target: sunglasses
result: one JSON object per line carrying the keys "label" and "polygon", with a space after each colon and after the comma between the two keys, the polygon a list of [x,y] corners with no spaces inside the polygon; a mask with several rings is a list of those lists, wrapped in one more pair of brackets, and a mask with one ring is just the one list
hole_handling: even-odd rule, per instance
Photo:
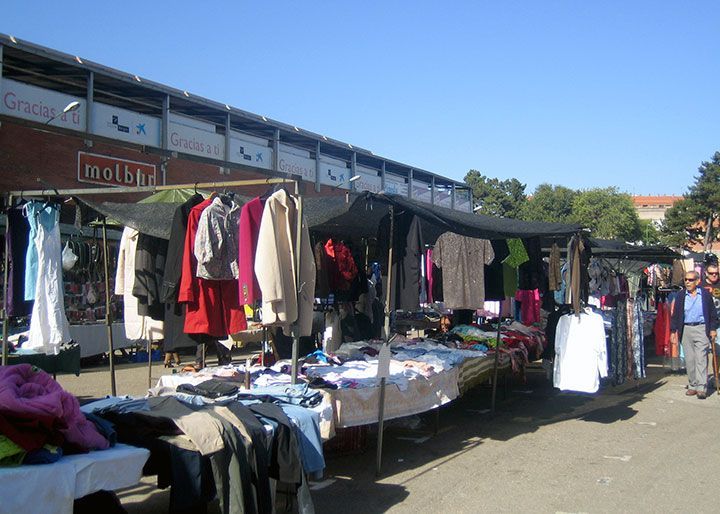
{"label": "sunglasses", "polygon": [[709,272],[709,271],[705,273],[708,275],[714,275],[714,276],[718,275],[719,272]]}
{"label": "sunglasses", "polygon": [[685,278],[684,281],[687,282],[694,282],[698,279],[692,278],[694,279]]}

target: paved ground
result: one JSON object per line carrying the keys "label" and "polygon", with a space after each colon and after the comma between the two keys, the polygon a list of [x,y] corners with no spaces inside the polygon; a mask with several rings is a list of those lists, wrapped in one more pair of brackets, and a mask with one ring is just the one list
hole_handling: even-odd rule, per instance
{"label": "paved ground", "polygon": [[[720,398],[714,394],[704,401],[684,395],[685,376],[669,375],[657,364],[651,364],[643,382],[604,390],[598,395],[566,394],[553,390],[540,372],[530,376],[527,384],[510,386],[506,398],[500,397],[496,417],[484,412],[490,405],[488,390],[478,389],[441,410],[439,432],[433,436],[434,417],[419,418],[421,426],[414,431],[398,426],[388,428],[381,478],[375,478],[375,438],[370,434],[365,452],[348,455],[329,455],[326,479],[313,485],[313,499],[318,513],[523,512],[718,512],[717,487],[719,472]],[[166,512],[168,492],[155,490],[153,478],[146,478],[140,486],[121,492],[120,497],[129,512]],[[70,376],[59,377],[62,385],[79,396],[95,396],[108,390],[106,370],[89,370],[78,378]],[[118,367],[118,393],[141,393],[147,381],[147,369],[134,364]],[[158,367],[155,376],[166,370]]]}

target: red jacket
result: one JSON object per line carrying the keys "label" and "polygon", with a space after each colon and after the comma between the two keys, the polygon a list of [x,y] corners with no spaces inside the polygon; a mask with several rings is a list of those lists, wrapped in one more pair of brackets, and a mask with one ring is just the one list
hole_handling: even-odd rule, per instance
{"label": "red jacket", "polygon": [[213,337],[222,338],[246,329],[247,324],[244,312],[239,302],[238,285],[237,280],[208,280],[196,277],[197,261],[194,254],[194,245],[200,216],[205,208],[210,204],[212,200],[207,199],[191,209],[188,220],[182,266],[182,274],[179,288],[178,301],[187,304],[187,311],[185,319],[184,332],[191,334],[206,334]]}
{"label": "red jacket", "polygon": [[261,293],[254,270],[255,257],[261,220],[263,212],[263,202],[257,196],[242,207],[239,224],[239,252],[238,257],[240,303],[244,305],[253,305],[256,301],[261,299]]}
{"label": "red jacket", "polygon": [[328,272],[331,291],[344,291],[350,289],[351,282],[358,275],[358,270],[351,252],[348,247],[341,242],[334,242],[330,238],[325,245],[325,252],[330,261],[330,266]]}

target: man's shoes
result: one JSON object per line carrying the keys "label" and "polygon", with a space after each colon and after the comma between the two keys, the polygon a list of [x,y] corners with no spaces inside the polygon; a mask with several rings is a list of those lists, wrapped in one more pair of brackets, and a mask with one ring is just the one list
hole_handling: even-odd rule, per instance
{"label": "man's shoes", "polygon": [[692,389],[688,389],[685,394],[687,395],[685,396],[693,396],[697,394],[698,394],[696,390]]}
{"label": "man's shoes", "polygon": [[698,391],[697,394],[697,398],[700,399],[706,399],[706,393],[702,391]]}

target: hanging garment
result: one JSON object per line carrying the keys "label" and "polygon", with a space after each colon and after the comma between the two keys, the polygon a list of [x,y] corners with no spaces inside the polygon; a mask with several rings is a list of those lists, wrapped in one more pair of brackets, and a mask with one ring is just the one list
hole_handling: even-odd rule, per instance
{"label": "hanging garment", "polygon": [[657,314],[655,320],[653,331],[655,342],[655,352],[656,356],[665,356],[668,350],[667,345],[669,341],[666,339],[664,330],[666,323],[666,318],[669,322],[669,317],[667,311],[667,302],[658,302],[656,305]]}
{"label": "hanging garment", "polygon": [[633,335],[632,346],[633,358],[632,377],[635,379],[645,378],[646,374],[645,367],[644,334],[644,323],[643,312],[641,308],[640,301],[632,300],[629,304],[633,321]]}
{"label": "hanging garment", "polygon": [[330,290],[335,292],[349,290],[351,283],[359,273],[355,261],[349,248],[344,243],[330,239],[324,244],[324,249],[327,259]]}
{"label": "hanging garment", "polygon": [[434,303],[433,289],[434,279],[433,272],[433,268],[434,264],[432,260],[432,255],[433,251],[430,247],[425,253],[425,270],[427,286],[427,303]]}
{"label": "hanging garment", "polygon": [[501,301],[505,299],[504,276],[504,266],[503,262],[510,254],[508,247],[508,243],[504,240],[492,240],[491,243],[494,254],[494,259],[490,264],[486,265],[484,270],[485,284],[485,300]]}
{"label": "hanging garment", "polygon": [[589,245],[580,235],[575,235],[570,239],[567,252],[568,264],[568,277],[566,280],[566,294],[564,303],[571,304],[575,312],[580,312],[580,301],[587,303],[589,294],[589,276],[587,270],[590,259],[590,250]]}
{"label": "hanging garment", "polygon": [[142,316],[148,316],[157,321],[163,321],[165,314],[165,305],[160,297],[166,262],[168,247],[168,241],[144,234],[138,235],[135,257],[135,276],[132,293],[138,299],[138,313]]}
{"label": "hanging garment", "polygon": [[[399,310],[414,311],[419,309],[420,259],[424,250],[424,243],[420,221],[416,216],[407,212],[402,212],[394,216],[392,243],[393,241],[392,284],[388,284],[392,294],[390,305],[390,310]],[[390,220],[388,215],[381,220],[377,238],[379,245],[380,255],[388,255],[388,245],[391,240],[390,235]]]}
{"label": "hanging garment", "polygon": [[542,247],[539,236],[534,238],[523,239],[522,243],[528,255],[528,260],[518,266],[518,289],[530,290],[535,289],[540,289],[541,293],[545,291],[547,280],[542,258]]}
{"label": "hanging garment", "polygon": [[604,324],[601,316],[589,310],[582,310],[579,315],[563,315],[558,322],[555,343],[556,354],[554,364],[554,386],[562,390],[568,390],[581,392],[594,393],[599,389],[600,379],[608,375]]}
{"label": "hanging garment", "polygon": [[49,354],[58,354],[60,344],[70,341],[69,325],[65,312],[61,259],[62,250],[59,227],[59,211],[57,207],[39,202],[30,202],[28,209],[28,218],[34,238],[30,244],[36,248],[37,278],[34,295],[35,301],[32,308],[28,340],[24,345],[25,348],[40,350]]}
{"label": "hanging garment", "polygon": [[26,316],[30,314],[32,309],[32,301],[25,301],[25,279],[27,250],[30,244],[35,242],[30,240],[30,227],[20,208],[12,208],[7,211],[8,233],[8,288],[7,292],[8,298],[7,306],[8,316]]}
{"label": "hanging garment", "polygon": [[516,293],[518,289],[518,272],[517,268],[514,268],[503,262],[503,285],[504,293],[507,298],[514,298]]}
{"label": "hanging garment", "polygon": [[628,332],[627,299],[620,298],[612,314],[609,350],[609,372],[613,385],[619,385],[623,384],[628,376]]}
{"label": "hanging garment", "polygon": [[526,325],[540,322],[540,316],[541,304],[539,291],[536,289],[534,290],[519,290],[516,292],[515,299],[520,302],[521,322]]}
{"label": "hanging garment", "polygon": [[226,205],[219,197],[215,197],[207,207],[203,209],[199,219],[193,250],[197,265],[196,271],[197,277],[209,280],[237,280],[239,276],[238,271],[238,244],[240,208],[237,204],[231,201],[231,205]]}
{"label": "hanging garment", "polygon": [[489,240],[461,236],[451,232],[446,232],[439,237],[435,245],[433,256],[433,260],[437,266],[441,268],[443,273],[443,291],[445,306],[450,309],[474,309],[483,308],[485,297],[485,280],[484,276],[485,266],[493,261],[495,255],[491,244]]}
{"label": "hanging garment", "polygon": [[126,337],[130,340],[158,340],[163,339],[163,322],[140,314],[138,300],[133,294],[135,282],[135,264],[139,232],[129,227],[124,228],[120,242],[115,282],[115,294],[123,296],[124,308],[124,325]]}
{"label": "hanging garment", "polygon": [[176,209],[173,218],[161,291],[161,301],[165,302],[164,329],[164,335],[163,350],[168,351],[173,351],[179,348],[193,347],[198,343],[194,337],[184,332],[186,308],[184,304],[178,303],[178,296],[179,286],[182,274],[182,266],[188,217],[192,208],[203,201],[203,196],[195,194]]}
{"label": "hanging garment", "polygon": [[331,292],[330,281],[330,268],[331,266],[328,255],[326,254],[324,244],[321,242],[317,242],[313,249],[316,268],[316,277],[315,296],[318,298],[327,298]]}
{"label": "hanging garment", "polygon": [[306,220],[302,220],[300,252],[299,284],[296,283],[297,200],[282,190],[278,190],[266,202],[261,221],[255,265],[255,271],[262,294],[262,321],[264,325],[273,325],[283,327],[285,332],[289,334],[289,326],[297,320],[300,336],[310,336],[312,329],[313,307],[315,284],[315,263]]}
{"label": "hanging garment", "polygon": [[184,332],[190,334],[203,334],[217,338],[225,338],[230,334],[234,334],[248,328],[244,311],[239,302],[238,280],[207,280],[197,276],[197,261],[194,254],[195,240],[198,229],[199,221],[204,209],[211,204],[212,200],[208,199],[196,205],[189,211],[182,265],[182,273],[178,293],[178,301],[186,304],[186,312],[184,328]]}
{"label": "hanging garment", "polygon": [[[43,224],[46,226],[53,226],[55,213],[50,208],[44,208],[45,203],[38,201],[32,201],[25,204],[22,211],[28,221],[29,229],[28,239],[30,243],[36,242],[38,237],[38,225]],[[38,248],[37,243],[33,244],[28,244],[26,251],[25,265],[24,296],[25,301],[33,301],[36,290],[38,271]]]}
{"label": "hanging garment", "polygon": [[239,247],[238,256],[239,289],[240,295],[240,303],[244,305],[254,305],[261,297],[260,289],[254,270],[254,266],[261,220],[264,206],[263,201],[257,196],[242,206],[240,214],[238,240]]}
{"label": "hanging garment", "polygon": [[562,281],[561,268],[561,255],[560,250],[557,244],[553,243],[550,251],[548,275],[548,289],[551,291],[556,291],[560,289]]}

